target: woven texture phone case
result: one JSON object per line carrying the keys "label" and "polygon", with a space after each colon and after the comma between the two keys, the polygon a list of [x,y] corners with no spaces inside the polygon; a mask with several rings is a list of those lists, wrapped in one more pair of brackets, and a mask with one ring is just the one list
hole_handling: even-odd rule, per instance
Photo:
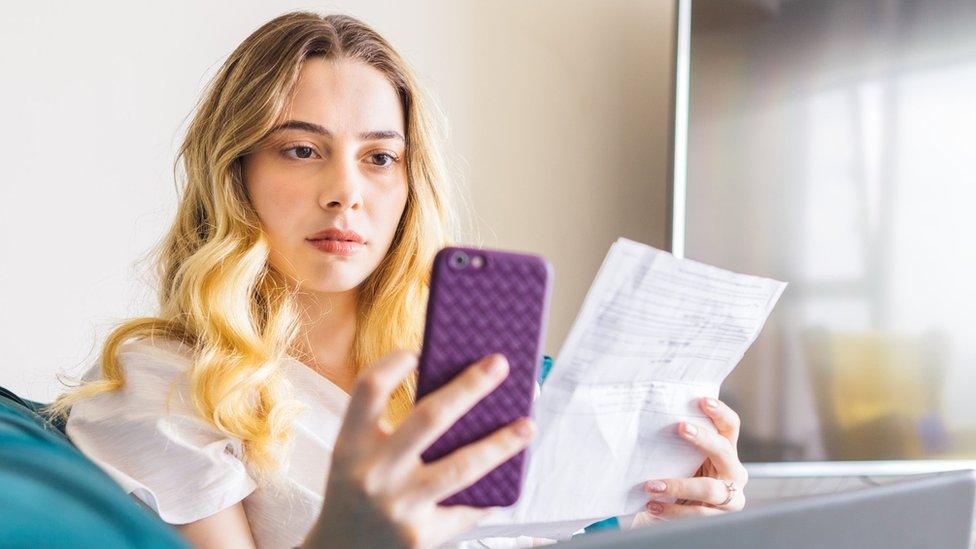
{"label": "woven texture phone case", "polygon": [[[470,364],[491,353],[503,353],[509,362],[509,375],[496,389],[477,404],[427,449],[422,455],[425,462],[437,460],[457,448],[478,440],[519,417],[530,416],[536,380],[538,376],[550,294],[551,265],[539,256],[466,248],[444,248],[435,258],[424,340],[420,361],[417,401],[448,382]],[[443,505],[506,506],[515,503],[520,496],[526,456],[523,450],[470,486],[440,501]],[[458,268],[450,262],[455,251],[462,251],[470,257],[481,256],[486,262],[479,268]]]}

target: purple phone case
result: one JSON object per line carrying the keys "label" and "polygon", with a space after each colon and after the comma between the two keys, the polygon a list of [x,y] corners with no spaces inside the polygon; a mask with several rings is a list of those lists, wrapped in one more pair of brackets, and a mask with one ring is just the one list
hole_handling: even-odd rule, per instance
{"label": "purple phone case", "polygon": [[[470,364],[491,353],[503,353],[510,364],[509,376],[493,391],[466,413],[421,455],[425,462],[434,461],[460,447],[482,438],[519,417],[530,416],[542,353],[551,288],[552,266],[540,256],[482,249],[449,247],[438,252],[434,262],[422,351],[420,356],[417,400],[447,383]],[[516,503],[520,495],[526,462],[524,449],[471,485],[439,502],[443,505],[506,506]],[[456,251],[472,257],[479,256],[485,260],[483,266],[458,268],[450,263]]]}

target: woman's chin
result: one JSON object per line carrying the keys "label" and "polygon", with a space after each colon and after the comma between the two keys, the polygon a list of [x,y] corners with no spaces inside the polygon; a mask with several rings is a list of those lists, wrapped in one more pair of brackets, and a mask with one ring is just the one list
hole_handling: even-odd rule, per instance
{"label": "woman's chin", "polygon": [[365,280],[376,265],[367,265],[362,261],[341,261],[302,262],[299,266],[296,261],[290,265],[296,265],[298,269],[291,268],[288,277],[298,284],[302,290],[317,293],[340,293],[347,292],[356,288]]}
{"label": "woman's chin", "polygon": [[329,274],[317,273],[317,275],[304,278],[301,284],[301,288],[306,291],[320,293],[343,293],[354,289],[361,284],[365,277],[361,273],[343,272],[345,269],[330,269]]}
{"label": "woman's chin", "polygon": [[344,293],[354,289],[357,285],[333,284],[313,284],[303,283],[301,286],[302,290],[312,293],[329,294]]}

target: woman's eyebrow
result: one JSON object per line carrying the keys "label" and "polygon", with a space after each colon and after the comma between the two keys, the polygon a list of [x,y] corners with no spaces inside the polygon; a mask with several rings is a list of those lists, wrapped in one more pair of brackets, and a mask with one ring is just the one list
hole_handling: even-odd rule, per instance
{"label": "woman's eyebrow", "polygon": [[[329,137],[333,136],[332,132],[321,125],[309,122],[294,120],[290,120],[275,126],[271,133],[287,129],[293,129],[305,131],[318,134]],[[395,130],[379,130],[375,131],[364,132],[359,134],[360,139],[365,140],[373,140],[394,139],[405,140],[401,133]]]}

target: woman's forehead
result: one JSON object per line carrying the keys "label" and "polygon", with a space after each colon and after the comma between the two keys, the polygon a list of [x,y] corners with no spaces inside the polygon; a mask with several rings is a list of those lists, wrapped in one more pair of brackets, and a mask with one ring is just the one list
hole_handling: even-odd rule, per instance
{"label": "woman's forehead", "polygon": [[309,121],[325,127],[335,135],[394,130],[402,134],[404,127],[404,114],[399,97],[393,85],[381,71],[361,61],[346,59],[335,60],[322,58],[313,58],[304,63],[295,91],[286,110],[286,119]]}

